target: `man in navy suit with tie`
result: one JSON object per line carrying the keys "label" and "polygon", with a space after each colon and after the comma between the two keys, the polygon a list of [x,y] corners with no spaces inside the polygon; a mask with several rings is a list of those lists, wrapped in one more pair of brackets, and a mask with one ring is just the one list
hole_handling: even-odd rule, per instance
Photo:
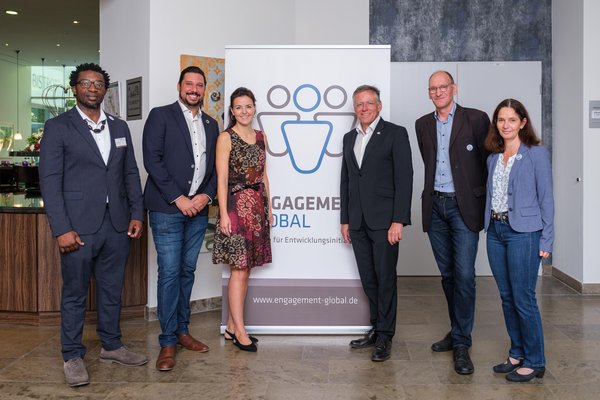
{"label": "man in navy suit with tie", "polygon": [[93,274],[96,281],[97,332],[101,340],[100,360],[131,366],[144,365],[148,360],[146,356],[132,352],[123,346],[119,322],[124,271],[130,248],[130,238],[140,238],[144,213],[140,179],[129,130],[125,122],[104,113],[101,106],[109,81],[109,75],[97,64],[81,64],[70,74],[70,86],[78,104],[70,110],[46,122],[40,156],[40,183],[46,213],[61,254],[62,291],[61,302],[61,341],[66,383],[71,386],[80,386],[89,383],[89,377],[83,360],[86,350],[82,340],[89,280]]}
{"label": "man in navy suit with tie", "polygon": [[145,124],[143,136],[143,149],[144,165],[149,175],[145,186],[144,203],[149,212],[149,218],[157,253],[158,273],[157,297],[158,303],[158,316],[162,331],[159,336],[160,352],[155,366],[160,372],[174,369],[177,343],[190,351],[207,352],[208,346],[192,337],[188,328],[190,316],[190,299],[195,277],[196,264],[208,223],[208,207],[216,193],[215,152],[218,126],[215,120],[201,111],[206,85],[205,73],[197,66],[190,66],[181,71],[177,89],[179,93],[179,100],[168,105],[152,109]]}
{"label": "man in navy suit with tie", "polygon": [[410,146],[406,129],[382,119],[379,114],[382,108],[379,91],[375,86],[361,85],[353,93],[354,110],[358,121],[356,128],[344,135],[343,142],[343,155],[341,177],[341,233],[345,242],[352,244],[362,285],[369,302],[371,330],[362,338],[350,341],[351,348],[375,347],[371,357],[372,361],[384,361],[390,358],[392,339],[395,333],[397,302],[397,276],[396,269],[399,243],[403,234],[403,227],[410,224],[413,173]]}

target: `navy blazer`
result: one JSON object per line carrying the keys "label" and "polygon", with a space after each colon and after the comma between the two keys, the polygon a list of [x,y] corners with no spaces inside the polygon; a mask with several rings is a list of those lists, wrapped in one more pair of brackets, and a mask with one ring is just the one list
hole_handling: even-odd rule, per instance
{"label": "navy blazer", "polygon": [[[484,227],[485,185],[487,175],[486,160],[489,153],[484,149],[484,143],[490,124],[490,120],[485,112],[470,108],[463,108],[457,103],[450,138],[449,155],[452,166],[452,176],[458,205],[462,218],[469,229],[476,232],[480,231]],[[415,123],[416,136],[424,164],[424,189],[422,193],[422,217],[423,231],[427,232],[430,228],[432,212],[437,153],[437,130],[435,117],[433,112],[418,119]]]}
{"label": "navy blazer", "polygon": [[[188,126],[178,101],[172,104],[154,108],[149,113],[143,132],[143,154],[144,166],[149,175],[144,189],[144,205],[148,210],[174,214],[179,211],[174,202],[181,195],[188,196],[191,187],[195,166],[192,144]],[[216,193],[216,179],[215,162],[216,142],[219,131],[217,121],[203,112],[201,117],[206,137],[206,172],[204,178],[195,194],[205,194],[214,200]],[[208,207],[204,207],[200,214],[205,216],[208,212]]]}
{"label": "navy blazer", "polygon": [[362,225],[363,217],[369,229],[376,230],[389,229],[392,222],[402,223],[405,227],[411,223],[410,213],[411,209],[413,174],[410,145],[407,132],[405,128],[380,119],[366,147],[360,169],[354,153],[354,144],[358,133],[356,129],[346,133],[343,139],[343,158],[342,162],[340,195],[341,199],[341,224],[349,224],[351,229],[359,229]]}
{"label": "navy blazer", "polygon": [[[549,152],[542,146],[536,146],[528,147],[521,143],[510,173],[508,187],[508,220],[512,229],[518,232],[533,232],[541,230],[540,247],[542,251],[552,252],[554,236],[554,209],[552,171]],[[492,153],[487,159],[489,174],[487,184],[487,190],[485,214],[485,229],[488,230],[491,214],[491,202],[493,190],[493,176],[500,153]]]}
{"label": "navy blazer", "polygon": [[130,220],[143,220],[144,214],[140,179],[129,129],[124,121],[107,114],[107,120],[111,141],[111,148],[107,165],[103,160],[98,147],[86,123],[74,107],[70,110],[46,122],[40,150],[40,185],[46,213],[54,236],[58,236],[73,230],[80,235],[95,233],[101,226],[106,209],[106,202],[108,197],[110,218],[116,231],[122,232],[127,230]]}

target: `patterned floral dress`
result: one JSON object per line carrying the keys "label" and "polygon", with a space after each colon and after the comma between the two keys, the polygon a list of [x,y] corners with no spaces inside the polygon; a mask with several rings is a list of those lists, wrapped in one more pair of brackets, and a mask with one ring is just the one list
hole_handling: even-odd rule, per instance
{"label": "patterned floral dress", "polygon": [[247,144],[234,130],[228,129],[231,139],[231,150],[229,159],[227,211],[231,222],[232,235],[226,236],[220,229],[220,215],[217,216],[214,242],[213,263],[233,265],[237,268],[251,268],[272,262],[270,234],[270,227],[268,217],[268,197],[264,186],[262,182],[266,157],[264,137],[262,131],[256,131],[256,144]]}

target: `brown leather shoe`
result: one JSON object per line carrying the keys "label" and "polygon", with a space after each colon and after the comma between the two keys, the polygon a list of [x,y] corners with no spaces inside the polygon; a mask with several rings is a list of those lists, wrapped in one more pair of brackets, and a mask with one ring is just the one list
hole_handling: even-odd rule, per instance
{"label": "brown leather shoe", "polygon": [[178,336],[178,343],[185,348],[192,351],[202,352],[206,352],[210,349],[207,345],[199,341],[194,338],[189,334],[182,334]]}
{"label": "brown leather shoe", "polygon": [[175,364],[176,345],[170,346],[162,346],[156,362],[156,369],[160,371],[169,371],[173,369],[176,363]]}

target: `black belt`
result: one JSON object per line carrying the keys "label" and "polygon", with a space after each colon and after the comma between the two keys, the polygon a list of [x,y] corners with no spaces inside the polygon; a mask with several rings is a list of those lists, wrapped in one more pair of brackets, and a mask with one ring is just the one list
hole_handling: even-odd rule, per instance
{"label": "black belt", "polygon": [[432,194],[434,196],[442,198],[452,198],[456,197],[456,193],[454,192],[442,192],[434,190]]}
{"label": "black belt", "polygon": [[262,184],[262,182],[256,182],[258,183],[250,184],[238,184],[234,186],[230,189],[230,194],[234,194],[240,191],[247,189],[251,189],[255,191],[259,191]]}
{"label": "black belt", "polygon": [[497,221],[501,221],[508,222],[509,216],[508,217],[508,212],[502,212],[498,213],[493,211],[491,211],[491,219]]}

